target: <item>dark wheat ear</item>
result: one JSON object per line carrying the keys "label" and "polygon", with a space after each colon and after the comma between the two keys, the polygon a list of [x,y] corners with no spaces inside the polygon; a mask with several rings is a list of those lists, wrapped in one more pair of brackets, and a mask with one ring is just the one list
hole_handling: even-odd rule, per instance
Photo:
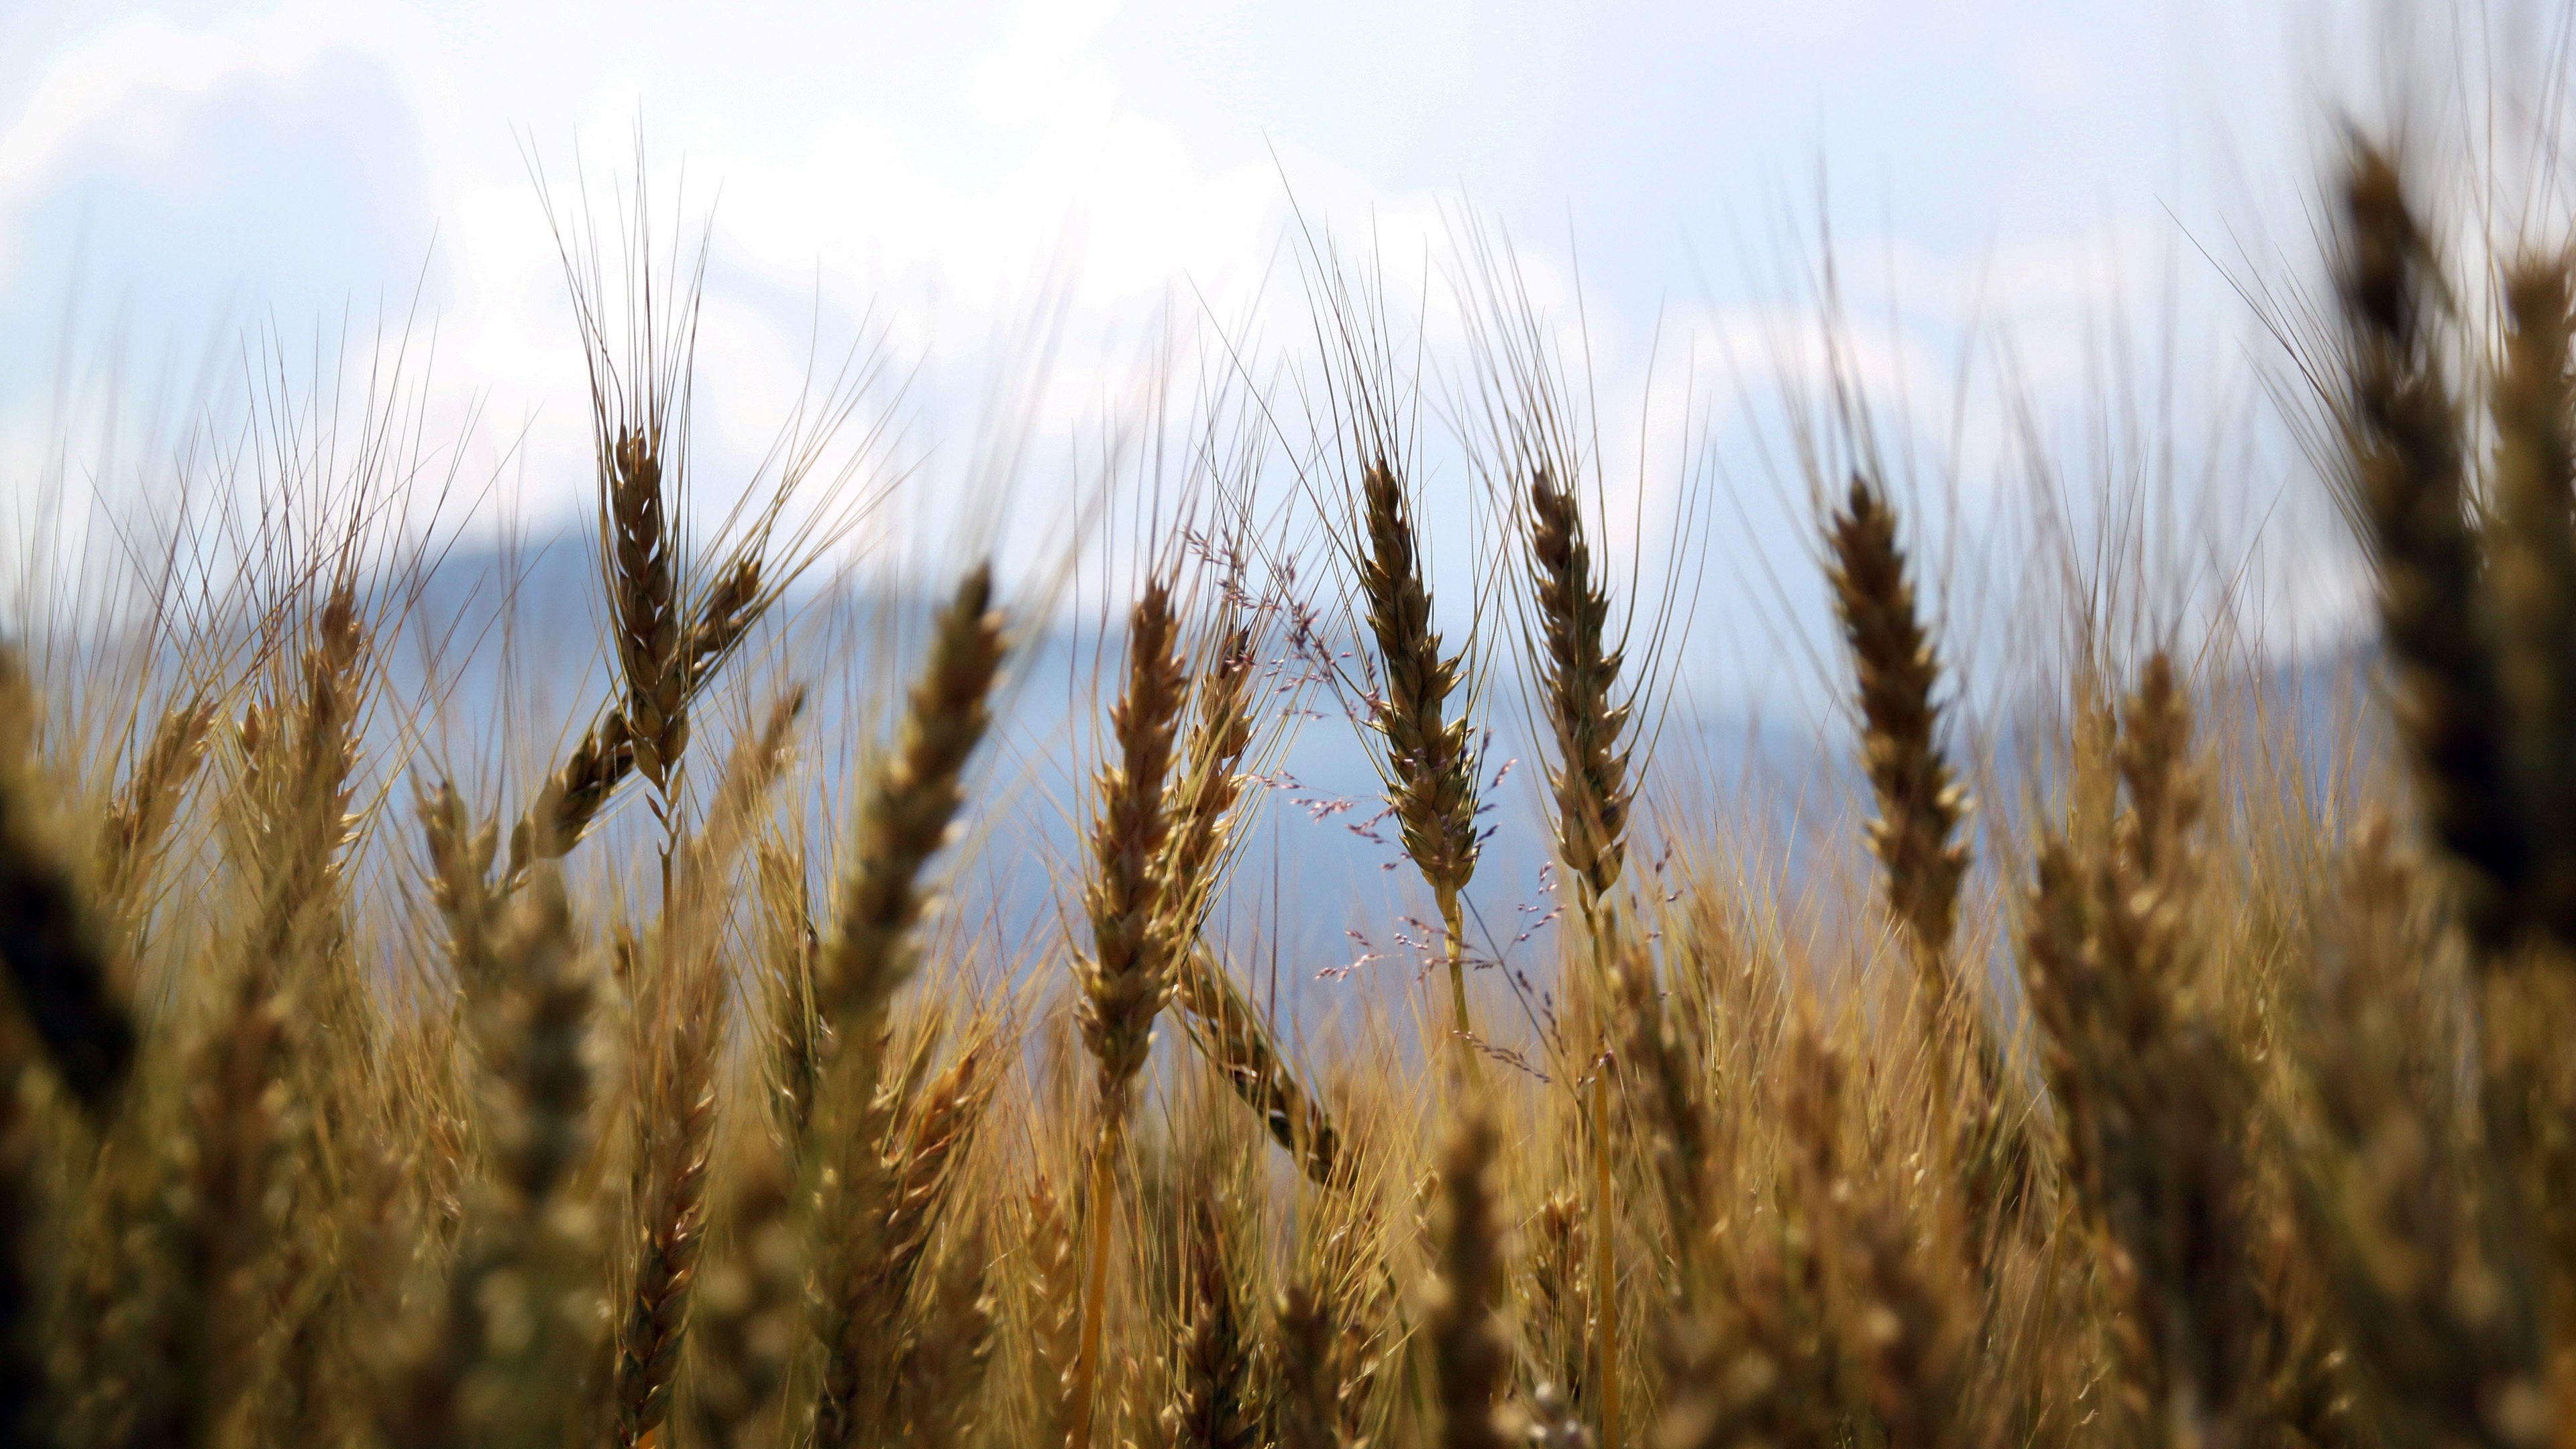
{"label": "dark wheat ear", "polygon": [[2576,493],[2576,386],[2570,382],[2571,291],[2568,259],[2564,254],[2523,259],[2508,268],[2503,278],[2506,335],[2489,390],[2495,440],[2491,485],[2490,559],[2486,581],[2493,601],[2498,683],[2509,710],[2510,758],[2532,857],[2528,907],[2530,924],[2576,946],[2576,516],[2569,503]]}
{"label": "dark wheat ear", "polygon": [[5,968],[17,1005],[65,1086],[94,1115],[106,1112],[132,1067],[136,1043],[134,1026],[112,983],[107,944],[91,900],[53,836],[52,808],[32,748],[38,706],[32,685],[16,652],[0,645],[0,710],[10,718],[0,733],[0,966]]}
{"label": "dark wheat ear", "polygon": [[2380,612],[2396,688],[2395,711],[2433,836],[2456,865],[2464,915],[2479,938],[2494,944],[2512,933],[2515,906],[2530,879],[2531,849],[2514,801],[2502,683],[2481,634],[2477,600],[2486,552],[2472,517],[2462,411],[2444,372],[2437,324],[2445,314],[2429,243],[2409,204],[2399,169],[2384,152],[2358,144],[2344,172],[2336,272],[2343,324],[2343,373],[2335,403],[2344,436],[2343,483],[2376,567]]}

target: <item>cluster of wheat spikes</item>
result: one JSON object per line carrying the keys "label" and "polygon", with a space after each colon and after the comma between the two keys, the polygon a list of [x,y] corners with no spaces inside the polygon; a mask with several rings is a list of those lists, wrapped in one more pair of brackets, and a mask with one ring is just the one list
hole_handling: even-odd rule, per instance
{"label": "cluster of wheat spikes", "polygon": [[[717,709],[717,683],[812,551],[772,507],[728,542],[700,545],[683,494],[691,284],[646,293],[628,337],[587,304],[611,694],[513,811],[406,756],[372,759],[393,628],[358,527],[302,565],[238,648],[205,646],[103,754],[49,715],[36,650],[0,652],[0,1439],[41,1445],[1204,1446],[1676,1449],[2543,1449],[2576,1432],[2576,398],[2567,249],[2510,257],[2485,339],[2392,157],[2356,144],[2337,192],[2335,331],[2318,378],[2339,478],[2376,570],[2402,780],[2342,829],[2262,804],[2261,760],[2218,745],[2223,680],[2157,651],[2077,711],[2066,777],[2027,833],[1971,833],[1971,767],[1892,481],[1871,468],[1816,482],[1826,592],[1843,626],[1882,913],[1841,933],[1807,933],[1706,835],[1658,819],[1652,716],[1665,623],[1638,637],[1591,453],[1524,297],[1486,297],[1484,473],[1517,630],[1436,614],[1422,498],[1381,315],[1331,276],[1318,297],[1346,489],[1317,493],[1348,589],[1345,634],[1244,585],[1243,547],[1161,549],[1116,625],[1064,933],[1021,961],[935,907],[979,803],[1017,620],[988,566],[962,568],[914,651],[888,735],[864,753],[826,858],[803,848],[806,690],[786,684]],[[1332,681],[1376,754],[1395,837],[1437,907],[1417,1042],[1377,1025],[1308,1052],[1212,930],[1300,676]],[[1523,1040],[1466,928],[1489,794],[1481,682],[1516,644],[1563,901],[1558,971]],[[656,825],[629,870],[602,819],[636,776]],[[374,860],[417,888],[381,906]]]}

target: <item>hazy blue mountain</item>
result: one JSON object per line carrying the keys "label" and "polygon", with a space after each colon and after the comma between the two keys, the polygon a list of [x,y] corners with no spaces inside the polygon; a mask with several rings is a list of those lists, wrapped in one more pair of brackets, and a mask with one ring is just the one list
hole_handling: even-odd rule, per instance
{"label": "hazy blue mountain", "polygon": [[[1428,900],[1384,817],[1368,743],[1327,691],[1309,689],[1285,750],[1269,761],[1215,925],[1237,967],[1309,1025],[1410,982],[1435,951]],[[398,708],[380,710],[377,755],[421,773],[451,769],[486,801],[520,805],[542,761],[494,759],[492,741],[571,738],[609,695],[603,617],[588,547],[575,539],[516,558],[455,553],[413,587],[400,644],[387,656],[394,699],[432,699],[426,679],[450,681],[434,699],[437,724],[408,739],[394,737]],[[1077,941],[1087,775],[1108,687],[1093,631],[1057,626],[1021,638],[968,826],[978,839],[949,908],[1005,959],[1053,958],[1069,926]],[[1826,850],[1849,850],[1865,787],[1845,725],[1676,709],[1662,716],[1655,756],[1655,802],[1639,869],[1653,865],[1656,829],[1737,844],[1747,861],[1793,891]],[[805,738],[824,779],[805,823],[818,848],[845,831],[851,774],[871,742],[884,738],[894,701],[882,681],[908,675],[934,597],[841,594],[801,597],[720,679],[691,746],[699,780],[710,781],[736,726],[793,678],[813,691]],[[1509,677],[1489,697],[1487,840],[1470,902],[1472,954],[1548,989],[1553,911],[1539,763]],[[2283,663],[2260,680],[2272,709],[2286,708],[2314,792],[2326,789],[2335,730],[2362,705],[2367,659],[2344,651]],[[2047,795],[2058,751],[2018,745],[2053,737],[2054,726],[2035,718],[2006,731],[1998,757],[2019,761],[1999,792],[2023,799]],[[642,789],[628,786],[606,834],[637,846],[654,827]],[[2243,712],[2212,706],[2219,729],[2253,731]],[[647,858],[614,848],[582,852],[589,861]]]}

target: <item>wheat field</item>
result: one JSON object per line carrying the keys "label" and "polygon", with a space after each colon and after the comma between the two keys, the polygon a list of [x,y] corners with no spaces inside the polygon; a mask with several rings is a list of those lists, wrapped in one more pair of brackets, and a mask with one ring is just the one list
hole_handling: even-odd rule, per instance
{"label": "wheat field", "polygon": [[[593,373],[595,587],[610,686],[588,711],[480,748],[546,757],[517,787],[418,747],[388,680],[406,601],[357,508],[282,521],[259,603],[187,614],[139,672],[22,639],[0,669],[0,1427],[7,1442],[50,1445],[1199,1446],[1679,1449],[2543,1449],[2576,1424],[2576,726],[2576,277],[2561,241],[2495,263],[2492,309],[2465,304],[2422,178],[2359,138],[2327,182],[2323,297],[2302,353],[2321,455],[2377,582],[2367,733],[2326,802],[2237,709],[2243,670],[2196,640],[2080,640],[2028,811],[1988,808],[1900,490],[1869,461],[1813,477],[1816,552],[1838,622],[1870,877],[1833,932],[1801,930],[1794,887],[1702,834],[1675,829],[1656,728],[1684,610],[1612,559],[1600,498],[1525,301],[1498,283],[1473,346],[1491,595],[1436,606],[1408,403],[1372,292],[1315,269],[1326,447],[1293,523],[1260,522],[1217,489],[1146,542],[1080,702],[1054,915],[1021,942],[954,908],[1011,774],[994,726],[1047,602],[967,549],[920,630],[873,669],[872,737],[826,791],[808,672],[780,625],[829,538],[757,499],[703,534],[684,487],[689,282],[621,318],[593,273],[570,266]],[[1216,929],[1290,729],[1356,729],[1382,784],[1383,828],[1427,902],[1409,1008],[1303,1032]],[[1517,707],[1531,727],[1558,897],[1537,1013],[1520,1013],[1466,921],[1498,785],[1489,721]],[[1309,540],[1302,595],[1245,562]]]}

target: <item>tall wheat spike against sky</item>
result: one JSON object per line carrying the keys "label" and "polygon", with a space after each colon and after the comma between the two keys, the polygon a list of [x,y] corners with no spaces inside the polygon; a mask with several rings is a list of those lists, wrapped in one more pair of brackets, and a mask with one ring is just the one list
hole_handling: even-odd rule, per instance
{"label": "tall wheat spike against sky", "polygon": [[16,5],[0,23],[0,1448],[939,1449],[2557,1449],[2576,1432],[2576,173],[2576,6],[1084,4],[990,6]]}

